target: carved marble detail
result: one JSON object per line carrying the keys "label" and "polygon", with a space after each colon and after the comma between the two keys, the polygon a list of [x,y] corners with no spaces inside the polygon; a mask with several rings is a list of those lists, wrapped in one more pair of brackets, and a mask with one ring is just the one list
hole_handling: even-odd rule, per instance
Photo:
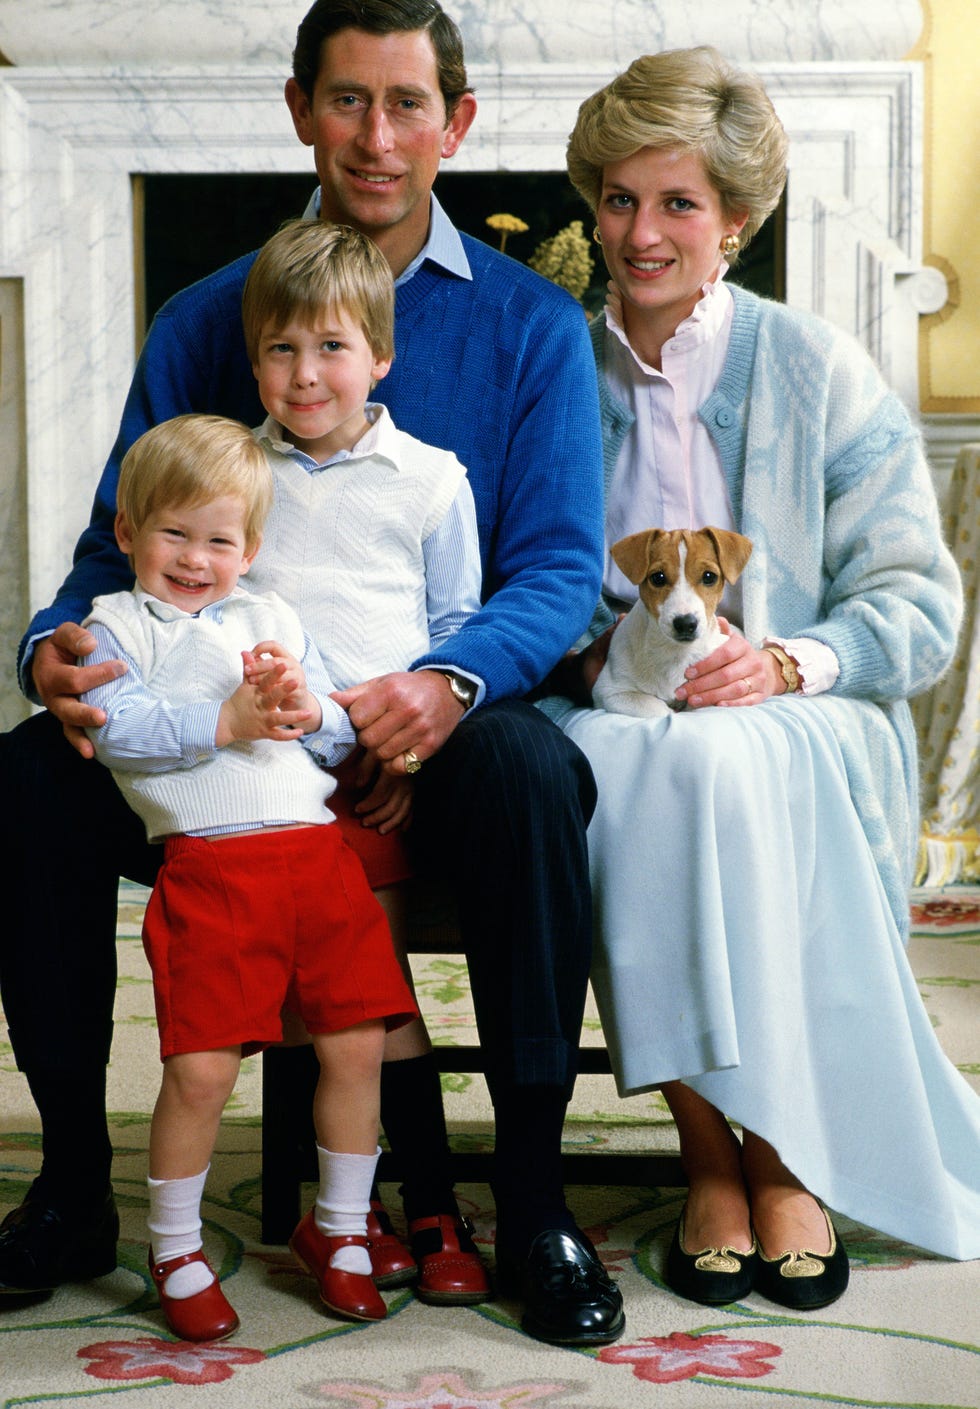
{"label": "carved marble detail", "polygon": [[[912,50],[924,22],[920,0],[798,0],[734,0],[708,7],[700,0],[616,0],[614,7],[583,0],[456,0],[446,6],[461,27],[469,62],[506,68],[529,63],[597,63],[623,67],[638,53],[710,41],[736,60],[756,63],[776,61],[885,61],[901,58]],[[0,48],[15,65],[215,62],[231,66],[287,62],[296,28],[310,0],[163,0],[153,5],[121,0],[0,0]]]}

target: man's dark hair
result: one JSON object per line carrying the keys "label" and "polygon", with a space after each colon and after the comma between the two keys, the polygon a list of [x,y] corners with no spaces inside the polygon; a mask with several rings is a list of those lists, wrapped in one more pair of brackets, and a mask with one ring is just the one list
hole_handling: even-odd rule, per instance
{"label": "man's dark hair", "polygon": [[341,30],[352,28],[379,35],[406,32],[427,31],[431,37],[436,59],[438,81],[445,103],[447,120],[451,117],[460,98],[470,90],[467,80],[462,39],[456,24],[442,9],[437,0],[316,0],[299,25],[293,57],[293,76],[307,98],[311,100],[319,70],[321,50],[325,40]]}

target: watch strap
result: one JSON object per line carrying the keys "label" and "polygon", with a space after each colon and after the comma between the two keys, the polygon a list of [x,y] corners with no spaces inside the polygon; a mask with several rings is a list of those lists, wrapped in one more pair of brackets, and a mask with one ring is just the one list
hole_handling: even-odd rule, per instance
{"label": "watch strap", "polygon": [[762,649],[773,655],[777,661],[785,684],[787,693],[799,693],[802,688],[801,678],[796,663],[783,648],[773,643],[766,643]]}

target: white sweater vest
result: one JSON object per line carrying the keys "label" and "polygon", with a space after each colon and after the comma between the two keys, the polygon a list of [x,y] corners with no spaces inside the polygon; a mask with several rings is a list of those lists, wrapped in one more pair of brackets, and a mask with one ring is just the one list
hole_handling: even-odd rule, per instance
{"label": "white sweater vest", "polygon": [[[127,801],[144,822],[150,842],[175,833],[193,832],[226,824],[245,827],[280,820],[324,825],[334,819],[324,804],[337,785],[332,776],[321,769],[300,741],[238,741],[197,760],[193,765],[157,773],[113,768],[113,776]],[[138,665],[143,685],[173,707],[230,697],[242,680],[242,652],[262,640],[277,640],[299,660],[304,652],[304,635],[295,611],[273,594],[257,598],[239,589],[222,603],[219,616],[194,617],[174,610],[172,620],[152,612],[130,591],[97,598],[87,622],[102,622]]]}
{"label": "white sweater vest", "polygon": [[276,591],[294,605],[339,690],[387,672],[403,670],[429,648],[423,544],[449,511],[466,471],[453,454],[425,444],[396,429],[384,411],[375,450],[311,472],[260,437],[273,471],[276,499],[265,528],[262,547],[250,570],[250,586],[263,592]]}

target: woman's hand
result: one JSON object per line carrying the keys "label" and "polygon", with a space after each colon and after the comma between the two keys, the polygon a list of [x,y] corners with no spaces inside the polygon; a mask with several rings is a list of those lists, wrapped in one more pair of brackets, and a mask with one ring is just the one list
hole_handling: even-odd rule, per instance
{"label": "woman's hand", "polygon": [[786,691],[786,684],[776,659],[771,652],[754,648],[743,636],[731,633],[729,622],[719,616],[718,623],[728,639],[712,653],[686,670],[687,683],[674,693],[692,709],[708,706],[730,707],[757,704]]}

